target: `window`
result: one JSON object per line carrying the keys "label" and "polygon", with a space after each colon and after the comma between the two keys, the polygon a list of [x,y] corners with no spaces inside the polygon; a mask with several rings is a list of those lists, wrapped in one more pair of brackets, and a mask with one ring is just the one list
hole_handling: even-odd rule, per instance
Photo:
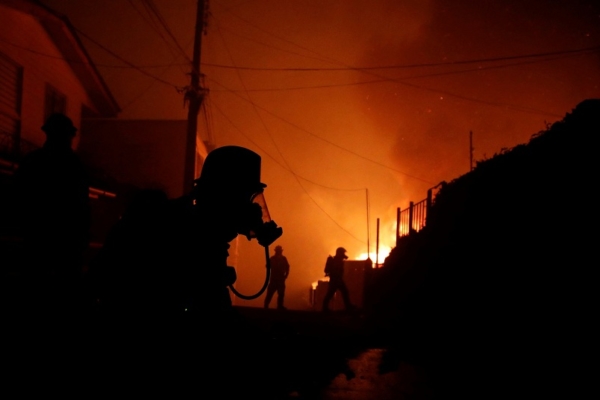
{"label": "window", "polygon": [[23,68],[7,56],[0,52],[0,157],[11,160],[18,156],[19,151],[20,131],[21,103],[22,85]]}

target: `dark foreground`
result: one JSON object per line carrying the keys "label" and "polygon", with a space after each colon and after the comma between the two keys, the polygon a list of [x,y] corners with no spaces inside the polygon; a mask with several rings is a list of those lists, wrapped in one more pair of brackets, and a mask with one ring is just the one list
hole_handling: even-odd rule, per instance
{"label": "dark foreground", "polygon": [[[596,342],[593,327],[572,330],[577,334],[559,338],[550,331],[528,329],[526,324],[482,325],[483,318],[468,324],[456,319],[432,319],[432,314],[422,313],[422,319],[403,324],[404,318],[374,328],[372,316],[362,313],[263,310],[237,307],[227,318],[209,318],[206,313],[173,315],[141,314],[141,310],[131,310],[115,315],[96,310],[58,312],[52,308],[4,307],[2,313],[1,380],[3,397],[113,398],[118,397],[179,399],[189,397],[235,399],[361,399],[419,400],[459,398],[464,399],[527,399],[548,397],[570,399],[589,398],[583,394],[597,391],[594,362],[597,351],[588,344]],[[567,332],[557,325],[555,331]]]}
{"label": "dark foreground", "polygon": [[110,316],[99,313],[39,313],[22,310],[16,315],[4,315],[4,335],[1,358],[3,365],[3,391],[23,397],[34,395],[86,398],[91,397],[139,397],[148,396],[173,399],[187,397],[285,399],[428,399],[434,396],[425,369],[400,355],[384,343],[377,340],[365,330],[364,316],[359,313],[334,312],[327,314],[308,311],[280,311],[238,307],[227,321],[213,321],[209,324],[200,315],[162,316],[138,316],[133,309],[130,315]]}
{"label": "dark foreground", "polygon": [[594,368],[590,368],[597,355],[597,330],[592,317],[568,309],[569,320],[555,318],[555,325],[537,323],[540,313],[530,313],[526,319],[509,316],[503,320],[486,310],[472,319],[432,307],[422,309],[415,315],[399,313],[394,319],[387,314],[277,310],[235,307],[230,315],[210,316],[207,309],[195,314],[163,315],[143,312],[143,307],[112,313],[91,305],[75,309],[53,305],[43,299],[16,295],[15,287],[4,286],[2,301],[1,382],[3,398],[26,397],[96,398],[143,397],[174,399],[193,397],[236,399],[383,399],[398,400],[524,398],[547,397],[577,399],[583,394],[597,391]]}
{"label": "dark foreground", "polygon": [[241,307],[237,309],[258,331],[271,332],[271,337],[276,338],[271,351],[275,353],[285,349],[287,344],[292,350],[293,357],[284,362],[290,372],[295,371],[290,377],[291,384],[288,398],[312,398],[328,400],[337,399],[434,399],[434,388],[425,363],[406,350],[399,349],[394,340],[385,339],[369,327],[369,319],[364,312],[333,312],[327,313],[307,311],[280,311]]}

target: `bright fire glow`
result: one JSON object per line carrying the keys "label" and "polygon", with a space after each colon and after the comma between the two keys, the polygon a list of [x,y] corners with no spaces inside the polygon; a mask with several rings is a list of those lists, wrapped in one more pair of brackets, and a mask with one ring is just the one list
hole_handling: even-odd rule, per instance
{"label": "bright fire glow", "polygon": [[376,252],[366,253],[362,253],[356,258],[359,260],[365,260],[368,258],[370,258],[374,265],[377,260],[381,265],[383,263],[385,259],[389,254],[391,250],[392,249],[388,246],[382,246],[380,245],[378,254],[379,256],[377,259],[377,254]]}
{"label": "bright fire glow", "polygon": [[369,257],[372,262],[374,267],[376,262],[382,265],[392,248],[392,242],[395,246],[396,240],[396,221],[389,221],[386,223],[382,223],[380,227],[380,233],[378,253],[378,258],[373,244],[370,249],[373,251],[360,253],[355,259],[358,260],[365,260]]}

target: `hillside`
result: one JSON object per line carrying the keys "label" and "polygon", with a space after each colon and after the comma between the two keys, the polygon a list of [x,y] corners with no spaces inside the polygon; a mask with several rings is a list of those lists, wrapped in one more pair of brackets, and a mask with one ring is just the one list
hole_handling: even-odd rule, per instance
{"label": "hillside", "polygon": [[596,138],[600,131],[600,98],[582,101],[563,120],[532,136],[529,142],[504,151],[478,163],[474,170],[442,186],[435,198],[425,229],[401,242],[391,253],[382,269],[376,273],[369,288],[373,327],[378,333],[397,340],[397,345],[406,353],[415,354],[438,372],[445,390],[470,391],[476,396],[488,388],[509,392],[519,387],[533,391],[551,388],[568,390],[581,389],[587,371],[581,364],[589,354],[597,332],[592,319],[597,313],[597,294],[594,261],[597,224],[594,183],[597,170]]}

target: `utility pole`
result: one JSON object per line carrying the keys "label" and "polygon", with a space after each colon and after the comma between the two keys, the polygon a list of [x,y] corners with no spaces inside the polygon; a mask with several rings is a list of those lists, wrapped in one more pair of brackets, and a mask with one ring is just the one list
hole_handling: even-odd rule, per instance
{"label": "utility pole", "polygon": [[367,224],[367,259],[370,259],[370,221],[369,208],[370,210],[369,199],[368,188],[366,188],[366,204]]}
{"label": "utility pole", "polygon": [[377,226],[376,245],[376,260],[375,262],[376,268],[379,268],[379,234],[380,220],[381,219],[377,218]]}
{"label": "utility pole", "polygon": [[202,34],[204,33],[205,21],[205,0],[198,0],[194,39],[193,58],[191,68],[191,81],[185,92],[185,101],[188,105],[188,112],[184,172],[184,193],[189,192],[193,187],[193,182],[196,177],[197,130],[198,120],[198,116],[205,94],[205,90],[200,83],[201,74],[200,70],[201,58]]}

